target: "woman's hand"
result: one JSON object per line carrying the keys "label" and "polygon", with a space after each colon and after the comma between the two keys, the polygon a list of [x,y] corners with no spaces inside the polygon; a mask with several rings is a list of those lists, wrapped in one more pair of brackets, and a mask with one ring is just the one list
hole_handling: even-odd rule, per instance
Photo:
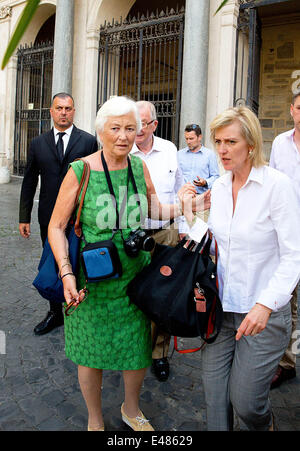
{"label": "woman's hand", "polygon": [[194,185],[190,183],[187,183],[181,187],[178,192],[177,195],[181,203],[185,197],[190,197],[188,196],[195,197],[196,195],[196,189]]}
{"label": "woman's hand", "polygon": [[75,300],[74,304],[75,306],[79,304],[83,299],[85,295],[84,291],[83,290],[77,291],[76,284],[76,278],[72,275],[71,274],[64,277],[63,278],[64,295],[67,303],[68,305],[71,301]]}
{"label": "woman's hand", "polygon": [[196,212],[204,211],[208,209],[210,209],[211,203],[211,190],[208,190],[203,193],[204,194],[198,195],[196,196],[193,202],[193,211]]}
{"label": "woman's hand", "polygon": [[251,335],[252,336],[258,334],[265,329],[271,313],[272,313],[272,310],[265,306],[257,303],[250,311],[246,316],[242,322],[237,332],[236,337],[237,342],[243,335],[247,336]]}
{"label": "woman's hand", "polygon": [[187,182],[178,192],[178,197],[181,203],[181,206],[185,217],[190,224],[194,217],[194,212],[198,212],[206,210],[210,208],[211,204],[211,191],[209,190],[205,191],[202,195],[196,195],[195,187],[191,184]]}
{"label": "woman's hand", "polygon": [[184,215],[187,221],[190,222],[192,221],[194,216],[193,211],[193,199],[195,198],[196,194],[196,190],[194,186],[190,183],[188,183],[183,186],[180,189],[177,194],[178,197],[181,204],[181,207]]}

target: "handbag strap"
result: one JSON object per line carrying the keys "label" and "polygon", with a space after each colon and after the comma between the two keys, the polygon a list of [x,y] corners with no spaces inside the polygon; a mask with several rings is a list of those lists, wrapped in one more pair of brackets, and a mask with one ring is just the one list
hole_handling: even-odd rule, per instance
{"label": "handbag strap", "polygon": [[178,337],[176,336],[174,336],[174,349],[179,353],[183,354],[192,353],[196,352],[200,350],[204,347],[206,343],[204,342],[201,346],[197,348],[187,349],[180,350],[178,347]]}
{"label": "handbag strap", "polygon": [[88,164],[82,160],[81,159],[77,159],[73,161],[83,161],[84,166],[80,182],[79,187],[76,194],[75,205],[79,204],[78,203],[79,198],[80,194],[81,191],[85,180],[88,168]]}
{"label": "handbag strap", "polygon": [[183,247],[190,251],[194,252],[196,253],[201,251],[201,255],[207,248],[209,249],[211,242],[211,235],[207,232],[206,232],[199,243],[193,240],[189,239],[183,238],[176,246],[177,249]]}
{"label": "handbag strap", "polygon": [[[216,268],[217,270],[218,260],[218,245],[216,239],[215,240],[215,262]],[[219,285],[217,273],[216,271],[216,285],[217,289],[219,289]],[[213,237],[213,235],[211,231],[209,229],[209,236],[212,243]]]}
{"label": "handbag strap", "polygon": [[76,217],[75,226],[74,224],[74,229],[76,236],[80,238],[82,235],[82,231],[80,223],[80,218],[83,205],[85,196],[87,189],[89,181],[90,173],[90,164],[85,161],[81,159],[78,159],[74,161],[76,161],[81,160],[79,161],[83,161],[84,166],[82,175],[76,197],[75,206],[77,206],[79,198],[81,192],[82,190],[82,193]]}

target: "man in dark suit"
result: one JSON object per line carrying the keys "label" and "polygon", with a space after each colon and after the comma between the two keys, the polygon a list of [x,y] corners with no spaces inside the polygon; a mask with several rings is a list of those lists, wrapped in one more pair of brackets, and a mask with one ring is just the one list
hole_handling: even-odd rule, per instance
{"label": "man in dark suit", "polygon": [[[20,200],[19,221],[19,229],[21,236],[27,239],[30,235],[30,227],[31,213],[39,176],[41,180],[38,213],[38,218],[40,226],[40,232],[43,245],[47,237],[47,229],[61,184],[71,162],[78,158],[84,157],[93,153],[98,150],[96,138],[85,131],[77,129],[73,123],[75,111],[73,98],[69,94],[59,93],[54,96],[50,111],[54,126],[52,130],[33,139],[30,146],[27,165],[22,185]],[[41,335],[49,332],[54,328],[63,324],[62,305],[50,301],[50,310],[44,320],[35,327],[34,331],[36,335]]]}

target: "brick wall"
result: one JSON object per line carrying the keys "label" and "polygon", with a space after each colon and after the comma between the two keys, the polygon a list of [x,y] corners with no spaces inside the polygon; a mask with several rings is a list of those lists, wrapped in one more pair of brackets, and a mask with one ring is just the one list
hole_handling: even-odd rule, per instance
{"label": "brick wall", "polygon": [[290,116],[290,107],[293,90],[300,89],[300,20],[294,18],[294,23],[279,25],[271,25],[263,26],[262,33],[261,72],[260,87],[259,116],[261,123],[263,132],[265,156],[269,160],[272,142],[277,135],[292,128],[294,124]]}

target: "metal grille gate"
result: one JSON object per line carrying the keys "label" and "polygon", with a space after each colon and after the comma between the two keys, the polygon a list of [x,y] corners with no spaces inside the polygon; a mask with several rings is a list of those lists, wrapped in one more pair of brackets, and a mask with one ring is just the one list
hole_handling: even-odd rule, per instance
{"label": "metal grille gate", "polygon": [[51,129],[51,122],[50,111],[52,87],[53,57],[53,43],[46,43],[28,47],[29,46],[22,47],[18,50],[16,100],[15,123],[14,158],[14,174],[19,175],[23,175],[26,166],[28,149],[32,138]]}
{"label": "metal grille gate", "polygon": [[100,31],[98,77],[98,88],[97,99],[98,109],[111,95],[126,95],[136,100],[147,100],[153,102],[156,108],[159,123],[156,134],[161,137],[173,141],[177,146],[179,139],[179,124],[183,46],[184,28],[184,8],[163,11],[126,19],[101,26]]}
{"label": "metal grille gate", "polygon": [[240,0],[240,12],[238,22],[236,44],[236,61],[235,74],[234,97],[234,105],[248,105],[258,116],[259,106],[259,94],[260,72],[261,31],[261,25],[257,9],[257,4],[253,1]]}

